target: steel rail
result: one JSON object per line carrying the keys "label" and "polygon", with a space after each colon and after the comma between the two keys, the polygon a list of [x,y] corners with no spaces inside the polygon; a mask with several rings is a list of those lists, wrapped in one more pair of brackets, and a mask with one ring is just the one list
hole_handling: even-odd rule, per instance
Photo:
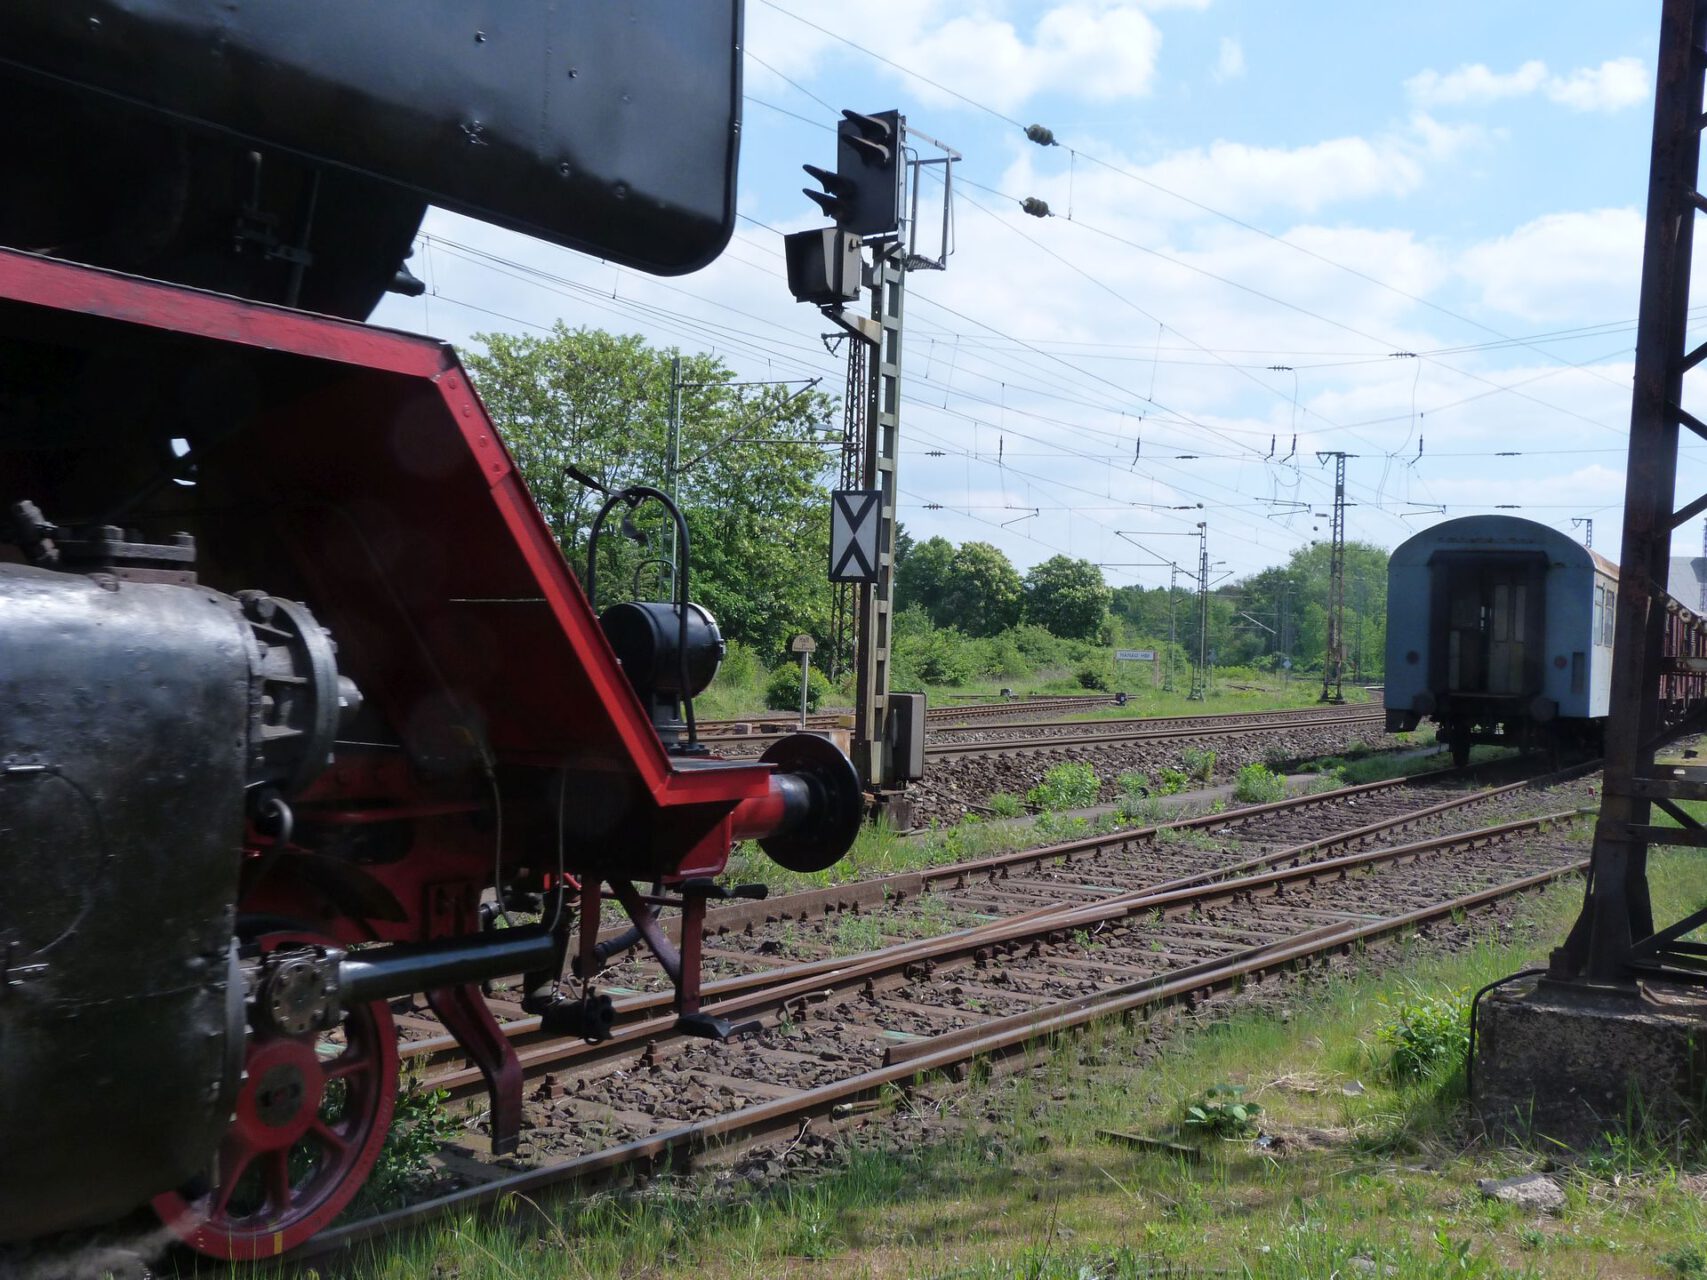
{"label": "steel rail", "polygon": [[[736,901],[708,912],[708,930],[724,931],[759,922],[794,919],[909,900],[945,883],[1003,874],[1020,867],[1054,861],[1069,863],[1081,855],[1094,857],[1108,850],[1153,842],[1161,832],[1225,830],[1286,813],[1318,808],[1457,776],[1461,770],[1443,770],[1407,777],[1392,778],[1063,842],[754,901]],[[1339,844],[1402,829],[1423,820],[1535,785],[1527,780],[1472,792],[1343,832],[1151,887],[1176,889]],[[400,1044],[402,1058],[432,1064],[462,1052],[449,1035]],[[706,999],[746,990],[780,971],[710,980],[701,990]],[[616,1008],[618,1020],[669,1005],[669,993],[619,999]],[[505,1033],[519,1045],[538,1038],[540,1019],[531,1016],[505,1023]],[[846,958],[834,957],[794,967],[790,970],[832,972]]]}
{"label": "steel rail", "polygon": [[[1079,707],[1117,706],[1111,694],[1061,695],[1024,700],[932,706],[927,708],[927,720],[966,718],[998,718]],[[700,729],[723,735],[738,725],[765,727],[752,734],[729,734],[735,738],[791,731],[799,726],[799,715],[776,711],[768,711],[762,714],[699,721]],[[850,709],[809,713],[806,724],[813,728],[835,727],[851,718],[854,712]]]}
{"label": "steel rail", "polygon": [[926,743],[926,758],[969,757],[1035,752],[1068,747],[1168,741],[1225,736],[1265,728],[1328,727],[1384,724],[1384,712],[1376,712],[1267,726],[1244,723],[1149,729],[1139,722],[1127,732],[1068,736],[1008,739],[991,742],[957,743]]}
{"label": "steel rail", "polygon": [[[780,898],[731,904],[711,913],[710,922],[725,930],[753,922],[790,919],[893,902],[899,904],[946,881],[965,883],[976,877],[1003,878],[1014,868],[1054,861],[1070,864],[1079,855],[1092,857],[1133,844],[1149,844],[1163,831],[1223,830],[1295,810],[1328,805],[1466,773],[1451,769],[1287,798],[1283,800],[931,868],[791,894]],[[1596,761],[1556,773],[1464,794],[1347,830],[1169,881],[1143,887],[1146,893],[1185,888],[1283,861],[1295,861],[1322,850],[1401,831],[1429,819],[1527,788],[1563,783],[1595,769]],[[616,1004],[617,1030],[612,1040],[592,1046],[542,1035],[537,1016],[504,1023],[504,1033],[521,1049],[540,1044],[552,1046],[563,1055],[598,1059],[614,1053],[643,1032],[652,1039],[675,1037],[671,1018],[654,1018],[638,1024],[624,1019],[669,1007],[670,994],[663,992],[622,998]],[[791,978],[833,974],[858,956],[832,956],[794,966],[710,980],[701,990],[706,999],[728,997]],[[462,1060],[462,1051],[451,1036],[440,1036],[400,1045],[400,1056],[425,1068]],[[1028,912],[937,937],[977,933],[1035,914]],[[472,1073],[444,1082],[453,1092],[474,1091],[479,1077]],[[531,1062],[540,1058],[538,1053],[522,1055]],[[925,945],[932,939],[921,939],[908,945]]]}
{"label": "steel rail", "polygon": [[[1318,861],[1293,861],[1292,865],[1231,879],[1200,880],[1196,877],[1142,888],[1091,903],[1043,905],[1027,913],[850,957],[835,957],[765,973],[742,975],[705,986],[703,1010],[713,1016],[735,1019],[761,1015],[795,1002],[902,973],[912,966],[960,961],[992,946],[1037,940],[1053,933],[1098,927],[1152,911],[1168,914],[1284,890],[1285,886],[1328,878],[1345,878],[1350,872],[1417,858],[1467,843],[1488,842],[1578,817],[1578,811],[1566,811]],[[518,1054],[525,1073],[604,1061],[650,1043],[677,1038],[673,1013],[622,1026],[610,1039],[595,1043],[555,1040]],[[485,1086],[476,1069],[464,1068],[430,1077],[423,1083],[457,1098],[471,1095]],[[628,1013],[667,1007],[670,997],[664,992],[626,1005]],[[1302,858],[1317,844],[1332,845],[1334,838],[1275,853],[1274,860]]]}
{"label": "steel rail", "polygon": [[[1040,699],[1031,703],[1018,702],[928,707],[927,720],[934,732],[974,731],[996,726],[957,722],[991,720],[1027,716],[1053,711],[1114,709],[1118,706],[1110,697]],[[702,736],[730,742],[763,738],[799,729],[798,715],[771,713],[763,715],[700,721]],[[1306,706],[1265,710],[1154,717],[1131,716],[1131,720],[1151,724],[1160,724],[1292,716],[1304,721],[1333,718],[1319,708]],[[834,728],[851,718],[851,711],[811,713],[807,718],[808,729]],[[1038,727],[1080,724],[1098,724],[1099,720],[1029,721]],[[734,732],[735,726],[747,726],[747,732]],[[1339,712],[1345,709],[1337,706],[1331,710]]]}
{"label": "steel rail", "polygon": [[1314,707],[1245,712],[1151,717],[1130,715],[1095,719],[1078,719],[1017,722],[1013,724],[948,724],[931,727],[931,734],[941,734],[1060,728],[1123,728],[1133,726],[1164,728],[1204,725],[1218,726],[1237,722],[1253,727],[1270,727],[1309,726],[1315,724],[1335,724],[1347,718],[1360,719],[1372,715],[1382,709],[1360,706],[1333,706],[1326,709]]}
{"label": "steel rail", "polygon": [[[750,1138],[826,1115],[890,1086],[976,1058],[1006,1053],[1024,1045],[1101,1019],[1196,999],[1355,945],[1404,931],[1583,871],[1588,860],[1578,859],[1487,888],[1373,921],[1315,928],[1210,961],[1189,965],[1051,1006],[934,1037],[891,1051],[895,1059],[846,1079],[740,1109],[566,1161],[519,1172],[323,1233],[296,1255],[301,1260],[320,1257],[456,1212],[480,1207],[631,1166],[651,1168],[670,1158],[690,1157],[732,1137]],[[1474,841],[1521,824],[1504,824],[1427,843]]]}

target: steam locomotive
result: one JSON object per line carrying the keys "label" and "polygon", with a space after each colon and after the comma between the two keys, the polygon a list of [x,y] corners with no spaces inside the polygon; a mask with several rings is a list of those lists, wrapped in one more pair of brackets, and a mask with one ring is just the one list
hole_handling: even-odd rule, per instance
{"label": "steam locomotive", "polygon": [[[819,869],[843,855],[863,815],[860,783],[847,759],[820,737],[790,737],[756,761],[716,760],[695,740],[692,700],[714,676],[723,647],[714,620],[686,597],[622,603],[595,615],[451,349],[360,323],[388,289],[419,290],[405,258],[429,202],[657,273],[686,272],[715,257],[731,232],[740,104],[738,0],[418,1],[407,9],[318,0],[269,5],[178,0],[13,0],[0,53],[0,107],[11,124],[0,214],[0,643],[0,1228],[0,1243],[101,1223],[148,1206],[194,1249],[231,1260],[273,1256],[301,1244],[346,1208],[379,1155],[398,1087],[392,999],[420,992],[486,1076],[494,1149],[513,1149],[521,1122],[520,1070],[479,984],[517,974],[548,1033],[608,1035],[613,1010],[595,980],[613,951],[650,946],[674,979],[681,1031],[714,1037],[734,1030],[699,1008],[700,927],[734,841],[757,838],[784,866]],[[638,488],[608,495],[604,515],[669,499]],[[600,933],[615,903],[632,927]]]}

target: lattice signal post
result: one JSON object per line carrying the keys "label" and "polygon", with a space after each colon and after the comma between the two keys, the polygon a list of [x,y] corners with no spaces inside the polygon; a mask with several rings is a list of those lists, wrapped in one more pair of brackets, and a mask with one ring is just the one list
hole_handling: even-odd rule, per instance
{"label": "lattice signal post", "polygon": [[1200,521],[1197,525],[1199,544],[1199,561],[1196,605],[1198,634],[1197,660],[1193,668],[1191,689],[1187,700],[1206,701],[1208,686],[1208,650],[1207,646],[1209,611],[1209,561],[1207,547],[1207,523]]}
{"label": "lattice signal post", "polygon": [[1326,703],[1343,703],[1345,574],[1345,555],[1346,461],[1349,455],[1342,451],[1317,452],[1319,462],[1326,464],[1331,458],[1335,465],[1334,499],[1332,508],[1330,569],[1327,604],[1327,631],[1322,692],[1318,701]]}
{"label": "lattice signal post", "polygon": [[[1672,532],[1707,510],[1707,493],[1678,505],[1676,486],[1680,429],[1707,439],[1707,424],[1682,408],[1686,377],[1707,359],[1707,344],[1685,349],[1696,213],[1707,208],[1699,182],[1707,16],[1707,0],[1664,0],[1625,497],[1610,709],[1606,732],[1604,785],[1584,910],[1564,945],[1552,955],[1551,977],[1626,986],[1640,978],[1665,977],[1699,982],[1707,977],[1707,945],[1683,940],[1707,919],[1707,909],[1656,928],[1647,879],[1648,848],[1655,843],[1707,848],[1707,830],[1681,803],[1707,800],[1707,768],[1656,764],[1656,751],[1678,737],[1707,727],[1707,629],[1700,617],[1666,592]],[[1679,823],[1670,828],[1652,822],[1655,806]]]}
{"label": "lattice signal post", "polygon": [[[845,110],[838,131],[837,168],[833,173],[808,164],[805,168],[825,189],[805,191],[835,222],[835,227],[785,236],[790,288],[797,300],[813,303],[851,337],[841,487],[880,492],[877,555],[873,578],[837,591],[831,648],[839,655],[849,631],[855,636],[856,711],[852,757],[868,790],[884,800],[885,790],[906,783],[911,775],[895,745],[899,728],[892,723],[889,682],[896,542],[905,279],[908,270],[944,270],[950,251],[952,175],[959,153],[913,128],[895,111],[865,115]],[[926,166],[941,166],[944,183],[941,239],[935,255],[920,252],[919,172]],[[851,314],[847,308],[869,290],[870,316]],[[919,143],[935,148],[940,154],[920,156]]]}

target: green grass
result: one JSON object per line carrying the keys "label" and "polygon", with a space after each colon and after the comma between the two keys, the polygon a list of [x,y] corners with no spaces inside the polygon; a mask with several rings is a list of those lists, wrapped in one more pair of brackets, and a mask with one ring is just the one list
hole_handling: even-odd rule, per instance
{"label": "green grass", "polygon": [[[1318,772],[1335,780],[1335,785],[1350,786],[1452,768],[1450,752],[1435,748],[1431,740],[1396,749],[1356,748],[1339,755],[1323,757],[1304,763],[1300,768],[1300,772]],[[1483,764],[1516,757],[1519,752],[1513,748],[1479,745],[1471,749],[1471,764]]]}
{"label": "green grass", "polygon": [[[1138,774],[1122,775],[1114,811],[1089,820],[1046,812],[1031,822],[969,818],[956,825],[904,836],[881,824],[863,827],[848,855],[829,869],[814,873],[796,873],[777,866],[753,842],[736,846],[725,877],[731,883],[762,882],[775,894],[824,887],[956,862],[994,856],[1050,843],[1182,819],[1215,807],[1190,804],[1165,810],[1155,798],[1185,791],[1191,784],[1186,771],[1163,768],[1152,779]],[[1351,757],[1331,757],[1315,762],[1321,769],[1318,791],[1449,768],[1450,758],[1444,751],[1406,758],[1378,750]],[[1474,758],[1478,763],[1514,754],[1506,748],[1476,747]],[[1139,778],[1144,778],[1154,795],[1139,794]],[[1011,812],[1013,797],[1007,797],[1000,808]]]}
{"label": "green grass", "polygon": [[777,866],[754,842],[738,845],[730,857],[725,879],[733,883],[761,882],[775,894],[846,883],[958,861],[980,858],[1031,847],[1040,840],[1034,826],[1022,823],[969,823],[904,837],[882,823],[863,827],[848,854],[829,869],[813,873],[796,873]]}
{"label": "green grass", "polygon": [[[1212,683],[1205,701],[1188,700],[1189,671],[1176,673],[1178,687],[1173,693],[1151,686],[1149,672],[1116,676],[1110,690],[1123,690],[1129,695],[1126,707],[1114,707],[1110,691],[1107,704],[1072,715],[1058,714],[1051,718],[1107,719],[1235,713],[1310,707],[1318,704],[1320,686],[1304,678],[1287,684],[1275,676],[1241,674],[1239,681]],[[766,670],[743,661],[725,668],[702,695],[695,699],[696,715],[708,719],[783,717],[788,713],[765,709]],[[976,681],[950,686],[922,686],[932,708],[997,698],[1005,686],[1019,695],[1063,696],[1092,694],[1061,669],[1044,669],[1018,679]],[[824,709],[851,706],[851,695],[847,690],[827,696]],[[1368,695],[1361,687],[1346,687],[1346,703],[1364,703]]]}
{"label": "green grass", "polygon": [[[1528,898],[1514,926],[1484,933],[1469,951],[1443,957],[1418,945],[1373,950],[1345,973],[1295,982],[1265,1010],[1250,1008],[1191,1033],[1188,1015],[1163,1015],[1151,1024],[1106,1023],[1036,1051],[1014,1071],[970,1089],[900,1093],[812,1177],[764,1175],[752,1180],[660,1178],[644,1189],[541,1204],[518,1200],[504,1220],[451,1222],[367,1251],[339,1269],[357,1280],[542,1280],[559,1277],[691,1276],[714,1280],[766,1277],[1023,1277],[1036,1280],[1211,1274],[1280,1280],[1383,1274],[1401,1280],[1454,1277],[1700,1276],[1707,1271],[1707,1220],[1700,1169],[1661,1148],[1623,1143],[1558,1174],[1568,1201],[1560,1216],[1533,1216],[1479,1197],[1474,1180],[1531,1168],[1537,1154],[1483,1146],[1465,1123],[1461,1069],[1452,1063],[1417,1078],[1390,1072],[1379,1033],[1394,1004],[1474,987],[1541,958],[1574,918],[1581,887],[1565,884]],[[1186,1133],[1178,1118],[1210,1083],[1242,1086],[1273,1146]],[[1656,854],[1653,878],[1657,912],[1668,919],[1707,898],[1707,874],[1693,856]],[[1111,1130],[1183,1141],[1201,1152],[1193,1161],[1106,1137]]]}
{"label": "green grass", "polygon": [[986,821],[972,817],[954,826],[901,836],[882,823],[863,827],[848,854],[831,868],[815,873],[796,873],[778,866],[753,842],[741,844],[732,853],[724,879],[731,883],[764,882],[774,894],[842,884],[962,861],[973,860],[1097,834],[1105,834],[1188,817],[1208,807],[1189,805],[1164,811],[1155,802],[1124,795],[1114,811],[1090,819],[1046,812],[1031,821]]}
{"label": "green grass", "polygon": [[[1319,686],[1295,680],[1288,687],[1277,679],[1264,676],[1247,682],[1253,687],[1211,687],[1205,700],[1193,701],[1186,697],[1187,678],[1175,692],[1130,684],[1113,686],[1128,693],[1128,703],[1123,707],[1108,705],[1051,718],[1094,720],[1229,714],[1307,708],[1318,706]],[[1347,704],[1364,704],[1368,696],[1363,689],[1347,687],[1346,695]],[[933,695],[931,706],[948,705]],[[1059,690],[1064,693],[1084,690]]]}

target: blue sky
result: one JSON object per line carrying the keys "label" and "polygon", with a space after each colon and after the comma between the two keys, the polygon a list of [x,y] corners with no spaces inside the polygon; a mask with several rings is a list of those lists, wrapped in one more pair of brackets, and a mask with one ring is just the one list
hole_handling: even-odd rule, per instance
{"label": "blue sky", "polygon": [[[799,163],[833,164],[833,108],[900,108],[912,126],[959,149],[956,250],[947,270],[910,280],[901,517],[915,534],[992,540],[1023,567],[1062,550],[1106,564],[1111,582],[1165,582],[1166,569],[1138,566],[1132,537],[1208,523],[1212,558],[1251,573],[1326,532],[1327,478],[1315,450],[1351,452],[1349,534],[1388,546],[1444,517],[1503,508],[1573,532],[1571,517],[1593,517],[1595,549],[1616,555],[1659,6],[1597,3],[1273,4],[1250,0],[874,0],[857,8],[793,0],[749,0],[740,225],[725,257],[697,275],[662,282],[435,212],[415,265],[432,288],[424,300],[391,300],[375,319],[464,342],[481,329],[532,330],[556,320],[642,333],[656,343],[720,353],[744,377],[841,379],[815,312],[788,299],[776,233],[819,224]],[[1680,487],[1707,488],[1700,452],[1687,452]],[[1157,556],[1185,557],[1187,538],[1141,537]],[[1032,145],[1016,124],[1045,123],[1063,146]],[[1055,217],[1024,216],[1022,197],[1047,199]],[[1700,546],[1700,526],[1680,531],[1680,552]]]}

